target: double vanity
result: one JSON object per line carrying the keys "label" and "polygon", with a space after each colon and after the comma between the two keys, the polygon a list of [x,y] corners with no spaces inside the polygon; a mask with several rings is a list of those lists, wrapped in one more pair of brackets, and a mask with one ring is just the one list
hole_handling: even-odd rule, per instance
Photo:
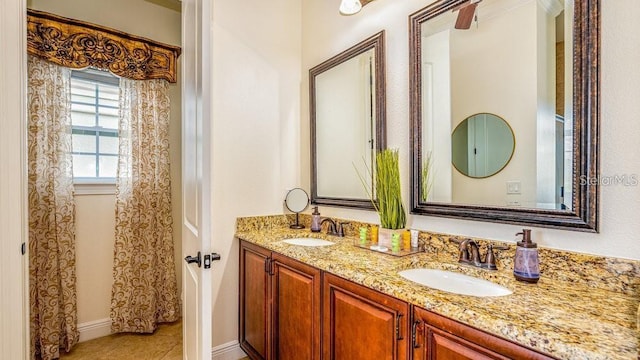
{"label": "double vanity", "polygon": [[[458,247],[453,236],[420,233],[420,242],[426,251],[412,255],[396,257],[353,246],[356,236],[353,230],[340,237],[289,229],[290,219],[285,216],[238,218],[236,235],[240,242],[240,345],[252,359],[518,359],[638,359],[638,340],[637,317],[640,283],[638,276],[640,265],[637,261],[615,259],[540,248],[542,277],[536,285],[516,281],[512,276],[514,247],[496,254],[497,271],[481,269],[458,263]],[[350,230],[368,225],[351,223]],[[482,248],[489,242],[477,239]],[[308,224],[309,218],[303,214],[302,222]]]}
{"label": "double vanity", "polygon": [[[565,1],[547,0],[432,1],[408,16],[408,29],[383,20],[382,2],[371,8],[370,16],[380,15],[380,20],[349,23],[350,28],[370,28],[371,23],[382,23],[369,37],[309,69],[310,191],[312,205],[374,210],[376,194],[382,194],[375,175],[366,178],[356,174],[374,174],[378,153],[387,148],[385,36],[408,30],[409,124],[410,139],[409,210],[412,215],[515,224],[524,227],[548,228],[597,233],[601,208],[597,180],[600,176],[600,0]],[[295,218],[283,216],[238,218],[236,236],[240,242],[240,345],[252,359],[638,359],[638,307],[640,300],[640,262],[540,248],[540,279],[535,285],[514,280],[515,244],[497,244],[474,238],[475,249],[503,248],[483,264],[476,250],[472,261],[459,252],[466,238],[422,232],[419,238],[421,252],[398,257],[353,245],[359,229],[372,225],[351,221],[343,237],[309,232],[310,216],[302,215],[300,221],[307,229],[289,229]],[[398,70],[398,44],[393,45],[393,80],[405,75]],[[472,10],[466,26],[457,27],[465,8]],[[392,88],[396,102],[402,96],[397,83]],[[391,119],[401,119],[403,113],[396,110]],[[474,263],[479,267],[460,264],[458,259]]]}

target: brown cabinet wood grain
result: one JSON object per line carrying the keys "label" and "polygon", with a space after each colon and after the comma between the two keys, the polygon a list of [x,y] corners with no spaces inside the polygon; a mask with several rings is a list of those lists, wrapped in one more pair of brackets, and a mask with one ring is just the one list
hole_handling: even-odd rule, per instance
{"label": "brown cabinet wood grain", "polygon": [[320,360],[320,328],[321,274],[320,270],[278,254],[273,254],[272,289],[271,293],[273,306],[273,323],[274,359],[283,360],[294,360],[301,359]]}
{"label": "brown cabinet wood grain", "polygon": [[241,240],[240,253],[239,336],[241,348],[254,360],[287,360],[298,359],[321,360],[475,360],[532,359],[548,360],[553,358],[526,347],[487,333],[358,284],[319,270],[313,267]]}
{"label": "brown cabinet wood grain", "polygon": [[414,306],[413,317],[412,336],[413,360],[480,360],[497,359],[501,360],[508,359],[541,359],[547,360],[553,358],[509,341],[492,335],[418,307]]}
{"label": "brown cabinet wood grain", "polygon": [[240,324],[239,329],[240,347],[254,360],[271,359],[288,360],[299,359],[320,360],[320,330],[321,272],[317,269],[282,255],[276,254],[245,241],[241,241],[240,254]]}
{"label": "brown cabinet wood grain", "polygon": [[270,325],[270,276],[268,270],[268,265],[270,258],[270,252],[262,248],[243,241],[240,248],[240,270],[239,303],[239,340],[241,348],[254,360],[263,359],[270,359],[271,346],[269,340],[271,336]]}
{"label": "brown cabinet wood grain", "polygon": [[342,359],[349,360],[368,359],[385,360],[408,359],[409,351],[409,330],[408,325],[409,305],[405,302],[383,294],[376,291],[332,275],[324,273],[323,283],[323,360],[337,360]]}

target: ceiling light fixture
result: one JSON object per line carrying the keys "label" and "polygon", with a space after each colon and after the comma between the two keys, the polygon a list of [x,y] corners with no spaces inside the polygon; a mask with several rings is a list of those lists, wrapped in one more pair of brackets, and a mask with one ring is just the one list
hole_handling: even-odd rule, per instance
{"label": "ceiling light fixture", "polygon": [[358,0],[342,0],[339,9],[341,15],[352,15],[357,13],[361,10],[362,6],[361,2]]}

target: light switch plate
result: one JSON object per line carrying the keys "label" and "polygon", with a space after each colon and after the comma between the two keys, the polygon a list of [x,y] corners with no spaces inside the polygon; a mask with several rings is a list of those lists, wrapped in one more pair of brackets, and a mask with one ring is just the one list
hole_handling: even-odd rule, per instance
{"label": "light switch plate", "polygon": [[507,194],[521,194],[521,182],[519,181],[507,181]]}

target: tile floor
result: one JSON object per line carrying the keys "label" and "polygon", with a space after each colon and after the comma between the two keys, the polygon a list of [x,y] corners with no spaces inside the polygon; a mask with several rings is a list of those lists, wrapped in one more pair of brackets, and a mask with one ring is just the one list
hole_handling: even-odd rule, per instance
{"label": "tile floor", "polygon": [[152,334],[116,334],[80,343],[74,347],[70,353],[61,356],[60,360],[178,360],[182,360],[182,325],[180,321],[175,323],[160,325],[158,329]]}

